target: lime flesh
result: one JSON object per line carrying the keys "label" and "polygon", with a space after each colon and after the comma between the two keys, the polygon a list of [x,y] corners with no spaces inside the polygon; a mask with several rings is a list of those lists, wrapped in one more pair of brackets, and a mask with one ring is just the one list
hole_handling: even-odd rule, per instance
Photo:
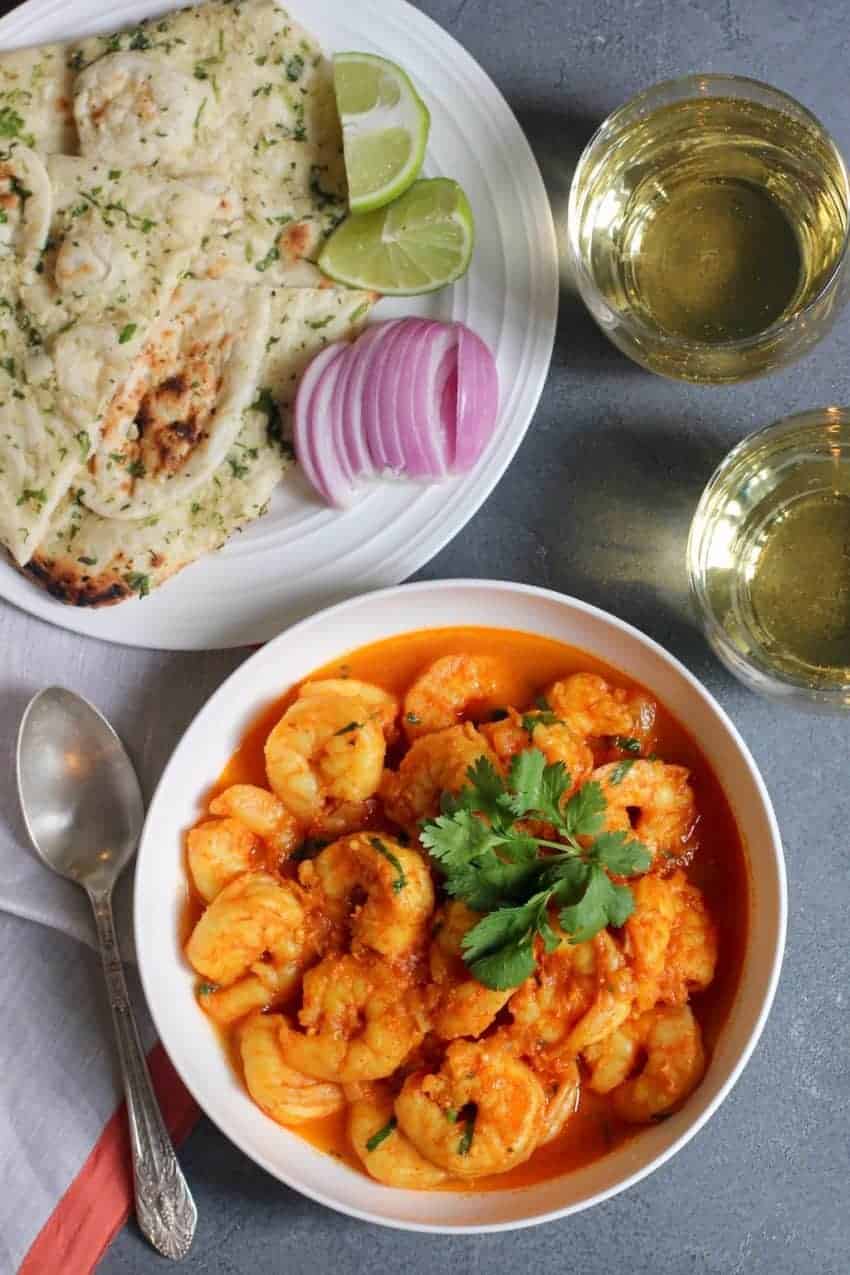
{"label": "lime flesh", "polygon": [[430,114],[406,73],[389,60],[365,53],[341,53],[334,57],[334,81],[337,104],[342,125],[344,152],[351,212],[362,213],[384,206],[399,197],[414,182],[422,167],[430,125]]}
{"label": "lime flesh", "polygon": [[472,212],[464,192],[456,182],[446,178],[419,180],[390,206],[347,218],[328,239],[319,258],[319,268],[336,281],[358,288],[374,290],[387,295],[415,295],[433,291],[458,279],[468,269],[474,242],[474,226]]}

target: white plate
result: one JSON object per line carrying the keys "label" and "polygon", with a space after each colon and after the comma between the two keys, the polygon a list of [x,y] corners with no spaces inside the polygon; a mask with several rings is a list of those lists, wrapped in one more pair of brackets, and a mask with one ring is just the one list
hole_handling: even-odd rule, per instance
{"label": "white plate", "polygon": [[[466,524],[490,493],[514,455],[537,406],[551,358],[557,312],[557,246],[550,208],[536,161],[515,117],[493,82],[455,40],[421,12],[400,0],[294,0],[286,7],[318,37],[327,52],[356,48],[378,52],[406,66],[427,103],[433,120],[425,172],[458,177],[469,196],[476,220],[477,242],[471,269],[463,281],[431,298],[380,304],[376,315],[417,314],[466,322],[487,341],[496,354],[502,390],[501,413],[494,438],[473,475],[432,487],[386,482],[376,486],[355,508],[342,514],[327,510],[312,499],[300,476],[289,476],[274,497],[269,514],[214,555],[201,560],[147,598],[91,613],[56,603],[4,561],[0,561],[0,596],[54,624],[110,641],[155,648],[208,649],[262,642],[316,608],[372,588],[395,584],[422,566]],[[125,0],[105,6],[102,0],[29,0],[0,21],[0,47],[9,48],[120,28],[175,6],[152,0]]]}
{"label": "white plate", "polygon": [[[238,1147],[277,1178],[321,1203],[358,1218],[405,1229],[444,1232],[503,1230],[534,1224],[582,1210],[630,1186],[663,1164],[702,1127],[732,1088],[758,1041],[774,996],[784,947],[787,909],[785,870],[778,828],[767,791],[749,751],[731,721],[695,678],[661,647],[625,623],[587,604],[530,586],[478,581],[450,581],[408,585],[353,600],[296,625],[245,662],[209,701],[179,743],[152,801],[141,843],[135,881],[135,936],[143,985],[158,1032],[181,1077],[206,1113]],[[410,629],[456,625],[504,626],[508,616],[510,627],[551,637],[589,651],[649,688],[697,738],[722,784],[741,831],[750,870],[751,906],[745,959],[739,990],[703,1081],[682,1110],[591,1165],[563,1177],[525,1188],[483,1193],[420,1193],[387,1188],[321,1153],[262,1114],[238,1082],[216,1034],[194,999],[194,977],[179,946],[179,925],[186,893],[182,833],[199,818],[201,794],[208,791],[256,714],[307,673],[354,648]]]}

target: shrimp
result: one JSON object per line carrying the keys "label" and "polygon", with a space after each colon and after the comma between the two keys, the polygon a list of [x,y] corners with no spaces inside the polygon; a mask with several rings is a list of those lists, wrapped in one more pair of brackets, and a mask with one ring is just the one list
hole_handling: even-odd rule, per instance
{"label": "shrimp", "polygon": [[239,1043],[246,1084],[252,1098],[263,1111],[280,1124],[289,1125],[332,1115],[346,1104],[341,1086],[307,1077],[287,1066],[280,1047],[279,1034],[283,1020],[280,1015],[255,1013],[247,1021],[240,1031]]}
{"label": "shrimp", "polygon": [[[607,764],[596,769],[591,776],[601,787],[607,802],[605,817],[605,830],[633,830],[636,836],[655,855],[671,857],[680,854],[697,821],[695,801],[687,768],[658,761],[634,760]],[[639,813],[633,824],[629,812],[636,809]]]}
{"label": "shrimp", "polygon": [[634,1068],[640,1046],[640,1035],[634,1028],[636,1020],[631,1019],[625,1021],[608,1035],[585,1048],[581,1053],[588,1070],[588,1088],[599,1094],[608,1094],[625,1082]]}
{"label": "shrimp", "polygon": [[461,943],[463,936],[481,918],[461,901],[453,900],[444,907],[430,949],[429,962],[436,998],[431,1017],[432,1030],[443,1040],[451,1040],[461,1036],[478,1037],[488,1028],[511,995],[511,990],[500,991],[487,988],[471,975],[462,960]]}
{"label": "shrimp", "polygon": [[232,881],[220,891],[198,921],[186,947],[186,956],[194,968],[217,988],[202,993],[203,1009],[220,1022],[229,1022],[286,995],[294,988],[314,947],[306,906],[299,887],[265,872],[248,872]]}
{"label": "shrimp", "polygon": [[399,704],[397,698],[377,685],[350,678],[335,678],[304,682],[297,693],[299,699],[328,694],[356,699],[369,708],[370,716],[379,723],[388,742],[393,742],[398,734],[396,725],[399,711]]}
{"label": "shrimp", "polygon": [[498,721],[484,724],[479,728],[500,761],[507,766],[515,755],[533,748],[542,752],[548,764],[562,762],[571,778],[570,792],[580,786],[589,776],[594,764],[593,753],[582,738],[577,735],[570,726],[561,721],[547,722],[545,715],[536,710],[523,715],[510,708],[506,717]]}
{"label": "shrimp", "polygon": [[412,744],[396,772],[385,771],[380,791],[387,816],[404,827],[417,830],[420,820],[436,816],[440,808],[440,798],[443,792],[458,792],[468,781],[468,769],[482,756],[495,763],[495,759],[485,739],[470,722],[420,737]]}
{"label": "shrimp", "polygon": [[630,1123],[648,1123],[687,1097],[698,1085],[705,1071],[705,1058],[700,1028],[689,1007],[685,1006],[652,1009],[636,1020],[632,1028],[645,1055],[645,1062],[637,1074],[614,1089],[611,1098],[615,1113]]}
{"label": "shrimp", "polygon": [[409,738],[413,739],[454,726],[470,707],[492,697],[508,685],[508,673],[501,661],[492,656],[459,654],[440,657],[424,671],[409,688],[404,701],[404,726]]}
{"label": "shrimp", "polygon": [[622,688],[613,687],[602,677],[589,673],[575,673],[549,687],[546,693],[546,699],[554,713],[582,738],[618,735],[628,736],[634,722],[628,703],[628,693]]}
{"label": "shrimp", "polygon": [[544,1128],[546,1097],[542,1086],[532,1069],[497,1042],[457,1040],[448,1046],[441,1068],[436,1073],[416,1072],[407,1078],[394,1106],[400,1129],[424,1157],[453,1175],[470,1179],[502,1172],[528,1159],[536,1148]]}
{"label": "shrimp", "polygon": [[233,817],[266,843],[277,856],[285,859],[296,849],[302,839],[298,823],[279,799],[266,789],[249,784],[237,784],[229,787],[214,798],[209,807],[211,814]]}
{"label": "shrimp", "polygon": [[224,887],[237,877],[258,866],[260,844],[256,835],[237,818],[224,818],[205,821],[190,830],[187,837],[187,858],[194,885],[205,902],[211,903]]}
{"label": "shrimp", "polygon": [[592,1041],[606,1035],[630,1014],[634,995],[634,982],[621,951],[611,936],[604,930],[585,943],[569,944],[564,942],[553,952],[540,954],[535,972],[513,995],[509,1003],[513,1021],[507,1033],[540,1074],[560,1077],[565,1066]]}
{"label": "shrimp", "polygon": [[373,834],[356,834],[337,841],[324,849],[315,860],[302,864],[299,875],[302,886],[317,886],[335,924],[344,924],[351,914],[352,951],[371,950],[391,959],[402,957],[416,950],[424,941],[427,925],[434,907],[434,891],[429,869],[420,854],[404,848],[388,836]]}
{"label": "shrimp", "polygon": [[281,1046],[287,1063],[307,1075],[340,1082],[379,1079],[390,1075],[423,1040],[425,1029],[424,1013],[418,990],[384,959],[371,957],[368,961],[350,954],[327,956],[303,977],[303,1004],[298,1016],[302,1031],[285,1022],[280,1031]]}
{"label": "shrimp", "polygon": [[329,692],[308,695],[295,701],[285,712],[266,740],[265,749],[266,770],[270,786],[287,809],[302,823],[309,824],[343,803],[363,803],[376,792],[381,778],[386,746],[381,723],[372,717],[369,705],[355,696]]}
{"label": "shrimp", "polygon": [[667,879],[651,875],[643,877],[632,886],[635,907],[625,926],[627,954],[631,960],[637,982],[637,1009],[648,1010],[661,1000],[671,1004],[685,1003],[691,990],[705,989],[713,979],[717,956],[717,935],[699,889],[689,883],[684,873],[680,869]]}
{"label": "shrimp", "polygon": [[545,1145],[558,1136],[578,1109],[580,1094],[580,1079],[578,1065],[572,1061],[566,1068],[560,1081],[551,1087],[551,1091],[547,1096],[547,1102],[543,1118],[543,1129],[539,1145]]}
{"label": "shrimp", "polygon": [[350,1101],[347,1129],[351,1143],[370,1175],[384,1184],[405,1189],[428,1189],[440,1185],[447,1177],[446,1172],[424,1158],[399,1128],[391,1095],[378,1084],[361,1086],[359,1094]]}

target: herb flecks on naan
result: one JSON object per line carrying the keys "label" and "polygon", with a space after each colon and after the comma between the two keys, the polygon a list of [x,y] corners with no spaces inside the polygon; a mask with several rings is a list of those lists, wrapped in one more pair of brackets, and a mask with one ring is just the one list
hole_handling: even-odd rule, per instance
{"label": "herb flecks on naan", "polygon": [[100,516],[84,508],[78,488],[71,491],[51,521],[48,534],[25,570],[60,601],[77,606],[99,606],[119,603],[134,595],[144,596],[189,563],[222,546],[233,532],[262,515],[287,466],[286,454],[269,437],[265,414],[251,409],[245,415],[243,428],[228,458],[193,494],[158,514],[128,522]]}
{"label": "herb flecks on naan", "polygon": [[242,414],[253,400],[269,329],[269,293],[266,288],[225,287],[210,280],[181,282],[165,317],[154,327],[133,368],[106,410],[100,445],[89,461],[87,478],[81,485],[85,505],[102,516],[128,520],[156,513],[188,495],[223,462],[240,430]]}
{"label": "herb flecks on naan", "polygon": [[221,546],[232,533],[260,516],[291,460],[291,452],[286,442],[298,380],[311,359],[325,344],[344,338],[364,320],[374,300],[373,295],[345,289],[263,288],[269,300],[271,319],[255,400],[242,416],[242,430],[218,470],[186,498],[151,516],[130,521],[100,516],[85,507],[83,487],[75,487],[52,519],[48,534],[26,570],[60,601],[81,606],[101,606],[123,601],[135,593],[144,595],[196,559]]}
{"label": "herb flecks on naan", "polygon": [[15,146],[0,159],[0,200],[9,230],[0,263],[0,346],[4,377],[0,401],[0,539],[19,563],[25,563],[44,535],[51,513],[68,489],[79,466],[98,441],[100,417],[106,403],[125,378],[140,344],[194,253],[215,205],[213,197],[168,179],[108,171],[81,159],[51,156],[46,165],[29,149]]}
{"label": "herb flecks on naan", "polygon": [[61,153],[75,154],[78,148],[72,105],[74,71],[69,62],[69,51],[66,45],[52,44],[0,53],[0,138],[5,143],[19,141],[42,154]]}
{"label": "herb flecks on naan", "polygon": [[321,278],[311,263],[324,237],[344,215],[346,194],[341,132],[335,103],[332,68],[316,43],[274,0],[247,0],[243,5],[215,1],[152,19],[121,35],[92,37],[75,46],[69,57],[79,71],[74,86],[74,108],[82,153],[109,163],[146,165],[217,188],[227,197],[194,268],[197,274],[240,276],[253,281],[314,285]]}

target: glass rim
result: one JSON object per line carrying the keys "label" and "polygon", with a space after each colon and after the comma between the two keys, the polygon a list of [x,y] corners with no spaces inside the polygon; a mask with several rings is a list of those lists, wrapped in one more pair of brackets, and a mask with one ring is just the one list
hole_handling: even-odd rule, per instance
{"label": "glass rim", "polygon": [[[568,205],[567,234],[573,265],[593,295],[611,309],[585,264],[575,238],[577,227],[577,194],[579,179],[602,135],[623,116],[656,97],[700,84],[733,86],[741,85],[760,90],[791,106],[819,132],[837,160],[843,178],[847,215],[841,246],[832,268],[816,293],[804,306],[752,336],[713,342],[674,337],[647,325],[642,320],[615,310],[618,321],[626,328],[645,335],[654,347],[698,353],[747,351],[779,336],[792,325],[803,319],[821,303],[834,284],[847,257],[850,246],[850,176],[842,154],[832,134],[815,114],[791,95],[764,81],[752,77],[719,72],[707,72],[667,78],[642,89],[607,115],[594,131],[580,154],[571,182]],[[691,100],[716,95],[694,93]]]}
{"label": "glass rim", "polygon": [[[748,434],[718,464],[702,491],[690,524],[686,546],[686,568],[690,598],[709,643],[719,658],[735,676],[756,691],[826,709],[850,706],[850,678],[834,687],[813,686],[807,681],[792,674],[780,674],[772,667],[743,653],[733,644],[708,600],[702,561],[706,530],[710,524],[707,511],[721,484],[743,460],[755,458],[766,441],[787,436],[821,434],[835,426],[850,429],[850,405],[829,404],[816,408],[803,410],[778,419]],[[698,523],[702,524],[701,532],[697,534]]]}

